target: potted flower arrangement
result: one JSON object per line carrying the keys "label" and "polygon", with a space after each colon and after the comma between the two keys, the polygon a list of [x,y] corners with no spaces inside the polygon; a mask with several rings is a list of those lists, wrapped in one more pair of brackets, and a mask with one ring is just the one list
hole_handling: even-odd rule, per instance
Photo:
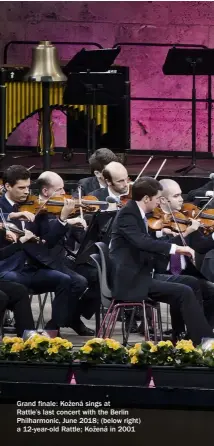
{"label": "potted flower arrangement", "polygon": [[191,340],[180,340],[174,347],[171,341],[160,341],[157,345],[152,347],[152,356],[151,360],[152,368],[152,373],[154,380],[156,386],[185,387],[206,387],[206,379],[204,379],[204,371],[205,373],[203,358],[203,354],[201,348],[195,348]]}
{"label": "potted flower arrangement", "polygon": [[94,339],[87,341],[79,350],[75,355],[76,361],[72,365],[72,369],[74,373],[77,384],[98,384],[103,385],[107,384],[122,385],[145,385],[145,371],[141,368],[135,366],[135,362],[132,360],[128,350],[118,342],[113,339],[94,338]]}
{"label": "potted flower arrangement", "polygon": [[0,346],[0,381],[18,381],[23,382],[27,381],[42,382],[56,382],[54,383],[68,382],[69,376],[70,363],[72,362],[72,343],[64,339],[57,337],[52,339],[35,333],[33,337],[25,341],[21,338],[15,337],[4,337]]}

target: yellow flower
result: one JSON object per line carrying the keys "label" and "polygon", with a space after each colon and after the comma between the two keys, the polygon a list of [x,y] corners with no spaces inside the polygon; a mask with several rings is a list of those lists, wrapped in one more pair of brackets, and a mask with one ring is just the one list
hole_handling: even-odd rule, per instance
{"label": "yellow flower", "polygon": [[167,346],[169,347],[173,347],[173,345],[171,341],[170,340],[166,340],[168,341],[165,341]]}
{"label": "yellow flower", "polygon": [[151,341],[147,341],[147,344],[151,347],[155,344]]}
{"label": "yellow flower", "polygon": [[13,337],[5,336],[2,341],[4,344],[15,343],[23,343],[23,339],[18,337]]}
{"label": "yellow flower", "polygon": [[73,344],[66,339],[61,339],[63,338],[55,337],[57,338],[50,339],[50,342],[48,342],[52,345],[56,345],[60,347],[63,347],[67,349],[72,349],[73,345]]}
{"label": "yellow flower", "polygon": [[85,345],[79,349],[84,353],[87,354],[91,353],[92,349],[93,348],[88,345]]}
{"label": "yellow flower", "polygon": [[131,359],[131,363],[133,364],[137,364],[138,363],[138,359],[137,356],[133,356]]}
{"label": "yellow flower", "polygon": [[167,346],[167,342],[169,341],[159,341],[157,345],[159,347],[163,347]]}
{"label": "yellow flower", "polygon": [[121,344],[118,342],[112,339],[108,339],[108,338],[104,341],[106,341],[106,345],[110,348],[114,350],[117,350],[121,348]]}
{"label": "yellow flower", "polygon": [[90,345],[98,343],[96,344],[102,344],[104,343],[104,339],[102,338],[94,338],[92,339],[88,341],[87,341],[85,345],[91,346]]}
{"label": "yellow flower", "polygon": [[181,349],[185,351],[187,353],[192,352],[190,351],[195,351],[195,348],[191,340],[183,340],[178,342],[177,341],[176,348],[176,349],[181,350]]}
{"label": "yellow flower", "polygon": [[55,346],[48,348],[47,351],[50,356],[52,353],[57,354],[58,352],[58,347],[56,346]]}
{"label": "yellow flower", "polygon": [[130,349],[129,352],[129,356],[134,356],[140,351],[138,350],[134,347]]}
{"label": "yellow flower", "polygon": [[172,362],[173,360],[169,355],[167,358],[167,362]]}
{"label": "yellow flower", "polygon": [[[157,346],[156,345],[152,345],[150,349],[150,352],[156,352],[157,350]],[[161,341],[160,340],[160,342],[161,342]]]}
{"label": "yellow flower", "polygon": [[23,350],[24,347],[24,343],[21,344],[20,342],[17,342],[13,344],[10,351],[12,353],[16,353]]}

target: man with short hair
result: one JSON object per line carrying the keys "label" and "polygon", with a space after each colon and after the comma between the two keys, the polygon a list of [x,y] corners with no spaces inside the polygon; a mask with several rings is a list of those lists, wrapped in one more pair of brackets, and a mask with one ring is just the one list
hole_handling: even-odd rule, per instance
{"label": "man with short hair", "polygon": [[[36,292],[43,293],[50,291],[55,292],[55,298],[52,307],[52,319],[48,323],[46,329],[58,329],[64,326],[67,320],[68,304],[70,309],[70,318],[71,322],[76,310],[79,299],[85,291],[87,287],[87,280],[81,276],[72,277],[67,274],[57,270],[55,261],[50,254],[50,248],[54,247],[60,237],[63,237],[67,230],[67,225],[66,220],[74,207],[73,200],[66,200],[62,208],[59,218],[49,222],[47,214],[36,215],[27,211],[19,211],[18,207],[22,204],[25,203],[29,193],[30,183],[30,172],[23,166],[15,165],[10,167],[3,173],[3,183],[6,190],[5,195],[0,198],[0,207],[4,214],[9,214],[9,219],[22,229],[27,229],[43,240],[39,243],[28,242],[24,244],[23,250],[4,260],[0,260],[0,278],[14,282],[20,283]],[[20,218],[24,218],[28,221],[20,221]],[[79,329],[75,325],[74,329]],[[70,326],[73,328],[72,321]]]}
{"label": "man with short hair", "polygon": [[118,161],[117,157],[110,149],[106,148],[100,148],[93,153],[89,159],[89,164],[91,169],[92,177],[84,178],[78,181],[78,186],[81,186],[82,192],[82,196],[90,194],[91,196],[91,192],[100,188],[106,188],[106,183],[102,173],[103,169],[112,161]]}
{"label": "man with short hair", "polygon": [[[120,162],[111,161],[105,168],[102,173],[106,183],[106,188],[101,188],[91,192],[93,193],[90,194],[98,198],[98,200],[106,200],[107,197],[112,197],[116,202],[120,202],[120,196],[128,193],[129,187],[128,188],[129,179],[127,170]],[[106,210],[110,207],[107,205],[101,205],[101,210]]]}
{"label": "man with short hair", "polygon": [[162,187],[158,181],[152,178],[143,177],[135,181],[132,188],[132,198],[119,212],[113,224],[110,252],[110,257],[112,264],[112,290],[114,298],[118,300],[134,302],[141,301],[149,297],[156,301],[163,302],[169,304],[174,303],[179,306],[190,337],[195,344],[200,344],[202,337],[212,337],[212,330],[206,320],[201,306],[202,298],[199,283],[196,278],[187,276],[178,277],[170,276],[164,276],[162,281],[161,275],[153,276],[154,267],[157,254],[164,256],[177,253],[192,257],[194,260],[194,251],[188,246],[179,246],[165,241],[155,240],[149,235],[148,230],[146,215],[153,211],[159,204],[162,191]]}
{"label": "man with short hair", "polygon": [[[205,278],[195,266],[188,259],[181,255],[176,256],[176,262],[173,262],[173,256],[162,259],[157,265],[158,271],[162,273],[166,271],[172,274],[182,275],[185,274],[196,277],[199,279],[200,286],[203,299],[204,310],[206,317],[212,328],[214,328],[214,284],[205,279]],[[163,179],[159,181],[163,188],[160,200],[160,207],[165,215],[170,215],[171,210],[173,213],[180,212],[182,209],[183,201],[181,188],[177,182],[171,179]],[[200,219],[198,220],[191,219],[191,223],[182,234],[183,237],[187,244],[194,248],[194,238],[201,239],[202,245],[204,237],[198,230],[200,226]],[[168,228],[163,228],[163,230],[155,232],[158,239],[167,239],[176,244],[183,245],[183,243],[178,232],[175,232]],[[184,331],[184,327],[180,311],[174,307],[170,307],[171,313],[172,325],[177,327],[176,331],[179,332]],[[210,247],[214,246],[214,239],[210,240]]]}
{"label": "man with short hair", "polygon": [[[89,320],[100,305],[100,293],[96,268],[86,263],[85,264],[77,265],[68,258],[67,254],[71,251],[75,241],[81,243],[84,237],[87,226],[86,221],[79,216],[71,218],[67,218],[67,231],[58,241],[56,245],[50,250],[50,255],[55,261],[55,265],[56,269],[67,274],[72,277],[83,278],[87,279],[89,289],[84,294],[79,302],[78,309],[75,316],[75,327],[79,334],[86,336],[90,336],[94,334],[94,331],[85,326],[80,318],[81,314]],[[54,201],[54,197],[65,195],[64,182],[61,176],[54,172],[50,171],[44,171],[39,177],[37,181],[37,187],[39,191],[39,197],[42,203],[46,201],[50,198]],[[49,214],[49,220],[57,218]],[[69,317],[69,310],[68,312],[68,319]]]}

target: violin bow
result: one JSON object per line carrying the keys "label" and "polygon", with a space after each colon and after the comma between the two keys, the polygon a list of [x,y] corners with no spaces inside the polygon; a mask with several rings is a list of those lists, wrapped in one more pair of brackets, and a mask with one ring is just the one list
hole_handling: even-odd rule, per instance
{"label": "violin bow", "polygon": [[9,230],[8,225],[5,218],[1,207],[0,210],[0,216],[4,225],[6,230]]}
{"label": "violin bow", "polygon": [[142,169],[135,180],[134,181],[134,182],[138,180],[141,176],[144,171],[152,160],[154,156],[151,156]]}
{"label": "violin bow", "polygon": [[171,215],[176,226],[178,232],[183,244],[183,246],[187,246],[187,244],[183,235],[181,231],[178,223],[175,217],[171,208],[171,206],[169,202],[169,200],[167,203],[168,209]]}
{"label": "violin bow", "polygon": [[78,186],[78,196],[80,208],[80,215],[81,219],[85,218],[83,216],[83,210],[81,205],[82,203],[82,193],[81,186]]}
{"label": "violin bow", "polygon": [[211,197],[205,205],[200,209],[198,213],[194,218],[194,219],[198,219],[196,218],[200,217],[201,213],[205,210],[206,210],[207,206],[211,203],[214,198],[214,197]]}
{"label": "violin bow", "polygon": [[[188,246],[182,233],[180,230],[179,224],[178,223],[172,211],[171,206],[169,202],[167,202],[167,205],[174,222],[176,226],[180,237],[183,244],[183,246]],[[197,270],[197,268],[195,262],[195,260],[190,257],[189,259],[190,261]]]}
{"label": "violin bow", "polygon": [[157,172],[155,176],[154,175],[154,179],[158,179],[156,178],[158,177],[160,173],[167,161],[167,158],[165,158]]}

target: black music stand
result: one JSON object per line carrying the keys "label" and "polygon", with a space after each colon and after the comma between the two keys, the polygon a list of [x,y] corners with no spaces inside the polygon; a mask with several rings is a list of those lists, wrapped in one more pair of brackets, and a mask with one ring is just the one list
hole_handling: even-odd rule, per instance
{"label": "black music stand", "polygon": [[[120,47],[117,48],[90,50],[83,49],[75,55],[73,59],[68,63],[64,69],[65,74],[68,76],[68,79],[64,94],[63,102],[70,105],[75,104],[85,104],[87,107],[87,159],[96,149],[96,130],[95,109],[96,105],[104,105],[117,104],[119,95],[121,90],[117,75],[115,78],[114,89],[112,85],[112,80],[108,79],[108,71],[120,52]],[[92,106],[92,111],[93,117],[91,126],[90,119],[90,106]]]}
{"label": "black music stand", "polygon": [[108,245],[110,242],[111,230],[117,211],[106,211],[102,212],[98,211],[93,215],[90,223],[85,234],[85,236],[76,255],[75,265],[79,265],[90,261],[90,254],[97,252],[95,248],[95,242],[102,241]]}
{"label": "black music stand", "polygon": [[192,75],[192,153],[191,164],[187,167],[176,170],[179,173],[183,172],[183,176],[196,168],[203,170],[207,170],[197,166],[196,161],[196,92],[196,75],[206,75],[210,76],[214,74],[214,49],[205,49],[207,48],[197,49],[187,48],[183,49],[174,47],[169,50],[163,67],[163,73],[166,75]]}

